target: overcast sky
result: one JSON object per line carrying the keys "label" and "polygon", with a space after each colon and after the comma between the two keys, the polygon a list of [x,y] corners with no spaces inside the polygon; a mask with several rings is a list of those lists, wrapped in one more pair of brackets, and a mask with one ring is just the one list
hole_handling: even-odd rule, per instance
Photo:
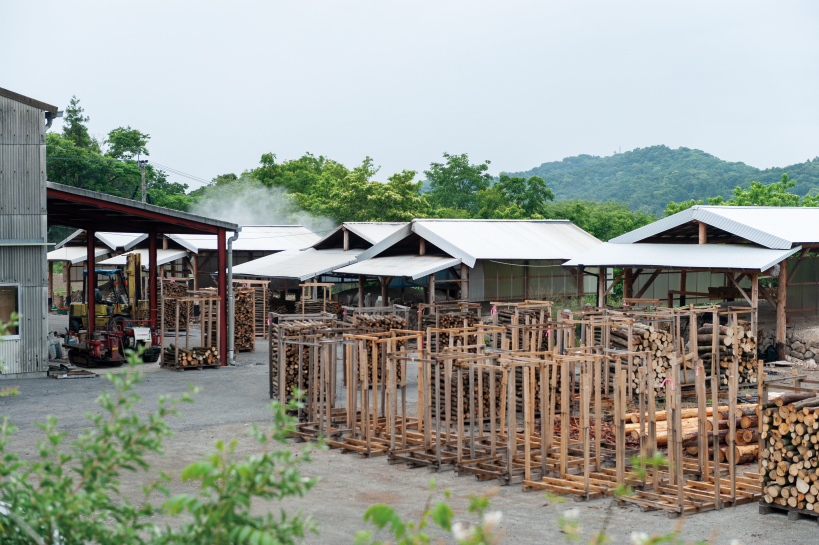
{"label": "overcast sky", "polygon": [[0,86],[63,108],[75,94],[91,117],[90,132],[101,137],[114,127],[129,125],[151,135],[151,160],[202,178],[253,168],[266,151],[288,160],[312,151],[353,167],[369,154],[381,168],[377,180],[407,168],[422,171],[445,153],[468,153],[472,161],[492,160],[491,172],[523,170],[576,154],[610,155],[614,151],[661,144],[699,148],[726,160],[741,161],[760,168],[793,164],[819,155],[819,2],[627,2],[475,2],[310,2],[234,1],[47,2],[9,0],[0,7]]}

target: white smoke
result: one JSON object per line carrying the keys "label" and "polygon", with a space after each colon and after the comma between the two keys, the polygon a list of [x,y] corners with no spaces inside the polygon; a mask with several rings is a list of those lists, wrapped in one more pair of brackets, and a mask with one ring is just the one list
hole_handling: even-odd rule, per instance
{"label": "white smoke", "polygon": [[203,195],[191,209],[192,213],[245,226],[254,225],[302,225],[319,235],[323,236],[333,230],[338,224],[333,219],[313,215],[301,209],[283,187],[266,187],[255,179],[244,177],[233,182],[207,187]]}

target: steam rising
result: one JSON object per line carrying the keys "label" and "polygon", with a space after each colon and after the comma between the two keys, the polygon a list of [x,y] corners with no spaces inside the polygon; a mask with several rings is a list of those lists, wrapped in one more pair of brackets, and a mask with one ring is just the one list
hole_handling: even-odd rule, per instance
{"label": "steam rising", "polygon": [[282,188],[265,186],[252,178],[244,177],[234,182],[207,187],[202,197],[196,202],[191,211],[196,214],[245,226],[250,225],[302,225],[319,235],[323,236],[332,231],[338,224],[330,218],[315,216],[306,212],[299,207],[291,196]]}

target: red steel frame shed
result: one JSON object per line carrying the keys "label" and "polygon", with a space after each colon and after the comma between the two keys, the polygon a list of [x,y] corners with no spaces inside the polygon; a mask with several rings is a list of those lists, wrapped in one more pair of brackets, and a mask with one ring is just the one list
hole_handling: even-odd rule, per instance
{"label": "red steel frame shed", "polygon": [[[162,233],[197,234],[215,234],[217,238],[218,262],[217,284],[220,300],[220,341],[219,352],[222,365],[226,365],[227,351],[227,231],[237,231],[238,225],[123,198],[51,182],[47,182],[47,212],[49,225],[67,226],[86,230],[88,243],[87,263],[94,264],[95,236],[97,231],[149,233],[149,284],[150,318],[153,327],[157,325],[157,237]],[[88,274],[88,293],[94,293],[96,279],[94,275]],[[94,305],[89,305],[89,328],[93,328],[95,313]]]}

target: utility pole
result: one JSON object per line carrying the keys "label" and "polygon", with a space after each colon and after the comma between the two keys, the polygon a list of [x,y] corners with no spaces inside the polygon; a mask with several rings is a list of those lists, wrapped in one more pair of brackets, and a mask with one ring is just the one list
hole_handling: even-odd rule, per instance
{"label": "utility pole", "polygon": [[145,171],[148,160],[138,160],[138,164],[141,174],[141,202],[146,203],[146,190]]}

